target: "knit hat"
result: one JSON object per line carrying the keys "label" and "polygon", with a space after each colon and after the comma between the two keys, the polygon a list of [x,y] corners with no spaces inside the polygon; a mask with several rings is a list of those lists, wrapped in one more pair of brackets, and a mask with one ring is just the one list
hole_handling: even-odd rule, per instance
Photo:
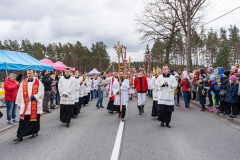
{"label": "knit hat", "polygon": [[183,71],[183,75],[187,74],[187,71]]}
{"label": "knit hat", "polygon": [[184,74],[184,78],[189,78],[188,74]]}
{"label": "knit hat", "polygon": [[224,74],[225,76],[229,77],[230,73],[230,71],[225,71]]}
{"label": "knit hat", "polygon": [[233,75],[229,77],[229,81],[230,80],[233,82],[235,82],[237,78],[235,75]]}

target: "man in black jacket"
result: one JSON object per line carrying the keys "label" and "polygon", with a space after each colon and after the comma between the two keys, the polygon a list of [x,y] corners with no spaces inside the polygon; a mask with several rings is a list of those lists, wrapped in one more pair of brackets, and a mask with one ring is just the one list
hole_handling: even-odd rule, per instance
{"label": "man in black jacket", "polygon": [[51,113],[48,108],[48,104],[50,100],[50,93],[52,88],[51,83],[52,85],[53,80],[50,76],[49,72],[47,70],[43,70],[43,73],[42,82],[44,86],[44,91],[43,106],[43,111],[47,113]]}

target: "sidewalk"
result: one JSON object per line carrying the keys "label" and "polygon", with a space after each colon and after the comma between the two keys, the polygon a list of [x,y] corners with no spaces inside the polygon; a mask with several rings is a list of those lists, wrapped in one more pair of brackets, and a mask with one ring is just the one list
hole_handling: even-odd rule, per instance
{"label": "sidewalk", "polygon": [[[208,107],[205,105],[206,107],[206,111],[204,111],[210,114],[211,114],[217,118],[224,120],[225,122],[230,124],[237,125],[239,128],[240,124],[240,117],[239,115],[237,119],[230,119],[226,116],[224,116],[221,114],[217,114],[217,110],[218,112],[217,108],[216,110],[212,112],[213,111],[209,111]],[[190,107],[192,103],[193,104],[201,109],[201,104],[200,106],[199,101],[191,100],[190,103]],[[209,104],[208,101],[207,99],[207,104]],[[182,99],[183,101],[183,98]]]}
{"label": "sidewalk", "polygon": [[[18,123],[8,124],[6,123],[8,122],[7,119],[6,107],[1,107],[0,110],[3,114],[3,116],[0,120],[0,133],[6,130],[18,125]],[[19,110],[17,107],[16,116],[16,120],[19,120],[20,118],[19,114]]]}
{"label": "sidewalk", "polygon": [[[3,113],[3,117],[1,118],[0,119],[0,133],[4,131],[14,127],[19,125],[17,124],[19,123],[7,124],[8,121],[7,120],[6,110],[6,107],[0,107],[0,111]],[[20,119],[19,110],[17,107],[16,116],[16,120],[19,121]],[[55,111],[58,107],[59,109],[60,105],[56,105],[56,108]],[[51,112],[54,111],[53,109],[49,109]],[[42,114],[46,114],[45,112]]]}

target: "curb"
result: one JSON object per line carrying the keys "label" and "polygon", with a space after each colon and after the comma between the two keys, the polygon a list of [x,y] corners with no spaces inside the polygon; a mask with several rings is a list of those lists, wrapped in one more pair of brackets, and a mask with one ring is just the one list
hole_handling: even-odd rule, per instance
{"label": "curb", "polygon": [[[208,112],[207,113],[212,115],[217,118],[229,124],[235,125],[239,127],[240,127],[240,120],[239,118],[235,119],[230,119],[225,116],[221,115],[223,114],[218,114],[217,111],[218,110],[216,110],[212,112],[210,111],[206,108],[206,111],[204,112]],[[191,100],[190,103],[191,105],[191,103],[195,105],[193,106],[199,107],[197,108],[202,108],[200,107],[202,106],[195,101]]]}
{"label": "curb", "polygon": [[[0,128],[0,133],[4,132],[5,131],[10,129],[19,125],[19,123],[15,123],[15,124],[10,125],[1,129]],[[56,105],[56,108],[53,110],[54,109],[50,109],[48,110],[53,111],[57,109],[61,106],[60,105]],[[48,114],[44,112],[43,113],[42,115]]]}

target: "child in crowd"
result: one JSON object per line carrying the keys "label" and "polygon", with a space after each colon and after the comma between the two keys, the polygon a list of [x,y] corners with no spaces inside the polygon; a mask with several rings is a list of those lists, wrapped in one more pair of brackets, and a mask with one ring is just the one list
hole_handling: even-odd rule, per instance
{"label": "child in crowd", "polygon": [[212,111],[214,111],[216,109],[215,104],[215,92],[213,83],[215,79],[216,78],[214,74],[212,74],[211,76],[210,74],[210,79],[208,83],[208,87],[204,87],[208,90],[210,96],[209,100],[210,102],[210,106],[209,110]]}
{"label": "child in crowd", "polygon": [[178,83],[178,85],[175,89],[174,91],[174,95],[175,105],[178,107],[180,107],[179,102],[179,94],[180,90],[179,83],[179,76],[176,72],[175,76]]}
{"label": "child in crowd", "polygon": [[[197,99],[196,98],[196,88],[198,87],[195,87],[194,80],[194,73],[190,73],[189,75],[190,79],[189,79],[191,84],[190,91],[190,99],[193,100]],[[195,99],[194,98],[194,93],[195,95]]]}
{"label": "child in crowd", "polygon": [[204,78],[206,78],[200,75],[199,77],[198,86],[198,92],[200,104],[202,105],[202,107],[201,111],[205,111],[206,110],[205,106],[206,102],[206,98],[207,90],[205,89],[205,85],[203,81]]}
{"label": "child in crowd", "polygon": [[229,77],[229,82],[226,93],[226,97],[225,102],[226,100],[227,105],[230,109],[232,114],[228,116],[228,118],[233,119],[237,118],[238,106],[238,87],[239,87],[237,83],[236,84],[237,77],[234,75],[233,75]]}
{"label": "child in crowd", "polygon": [[189,77],[187,73],[185,73],[182,80],[180,84],[181,87],[182,85],[182,89],[185,105],[185,107],[183,107],[184,110],[189,109],[189,94],[190,84]]}

